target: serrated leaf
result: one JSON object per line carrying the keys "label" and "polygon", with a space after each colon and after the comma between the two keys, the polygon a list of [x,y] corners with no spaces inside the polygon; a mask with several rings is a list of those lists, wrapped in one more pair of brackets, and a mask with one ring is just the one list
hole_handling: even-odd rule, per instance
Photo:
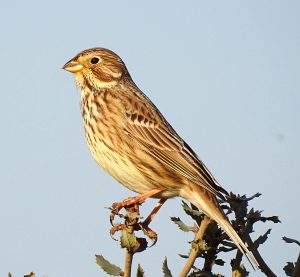
{"label": "serrated leaf", "polygon": [[166,256],[163,262],[162,269],[164,276],[165,277],[173,277],[169,268],[168,267],[167,260]]}
{"label": "serrated leaf", "polygon": [[284,236],[282,239],[287,243],[295,243],[300,246],[300,242],[297,240],[289,238]]}
{"label": "serrated leaf", "polygon": [[194,228],[190,226],[188,226],[181,221],[179,217],[170,217],[173,222],[177,225],[179,229],[185,232],[193,232],[194,230]]}
{"label": "serrated leaf", "polygon": [[190,208],[186,202],[182,201],[182,206],[186,214],[190,216],[195,220],[196,220],[197,223],[199,223],[199,219],[202,214],[199,210],[195,210],[191,208]]}
{"label": "serrated leaf", "polygon": [[295,268],[295,264],[291,262],[287,262],[287,263],[286,267],[285,265],[283,269],[285,272],[286,276],[292,276]]}
{"label": "serrated leaf", "polygon": [[145,273],[143,269],[139,263],[138,265],[136,277],[144,277],[145,275],[144,276]]}
{"label": "serrated leaf", "polygon": [[130,233],[125,229],[123,229],[121,233],[120,241],[122,249],[123,248],[127,248],[128,251],[132,251],[138,247],[137,242],[136,235],[135,237],[134,233]]}
{"label": "serrated leaf", "polygon": [[109,275],[114,276],[120,276],[121,272],[122,272],[121,268],[113,264],[112,264],[108,261],[101,255],[96,255],[96,262],[102,269],[105,272]]}

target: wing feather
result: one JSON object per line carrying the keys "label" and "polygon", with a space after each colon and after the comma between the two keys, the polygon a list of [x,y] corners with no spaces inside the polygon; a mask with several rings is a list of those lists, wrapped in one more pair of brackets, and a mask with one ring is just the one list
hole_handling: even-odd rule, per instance
{"label": "wing feather", "polygon": [[[199,185],[213,194],[223,199],[224,199],[224,194],[228,195],[227,191],[222,188],[217,182],[201,160],[197,156],[189,146],[184,142],[167,122],[159,112],[155,116],[148,113],[147,114],[142,112],[143,109],[133,112],[126,112],[127,123],[125,127],[125,131],[129,135],[146,149],[149,153],[169,166],[178,173],[193,182]],[[137,103],[135,103],[135,107],[137,107]]]}

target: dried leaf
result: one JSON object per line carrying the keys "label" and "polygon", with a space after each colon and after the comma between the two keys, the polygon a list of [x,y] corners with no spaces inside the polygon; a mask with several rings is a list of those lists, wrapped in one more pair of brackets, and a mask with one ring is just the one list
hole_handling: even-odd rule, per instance
{"label": "dried leaf", "polygon": [[145,273],[143,269],[139,263],[138,265],[136,277],[144,277],[145,275],[144,276]]}
{"label": "dried leaf", "polygon": [[295,243],[300,246],[300,242],[297,240],[289,238],[284,236],[282,239],[287,243]]}
{"label": "dried leaf", "polygon": [[179,217],[171,217],[171,219],[179,228],[181,230],[185,232],[192,232],[194,231],[194,227],[192,227],[188,226],[181,221]]}
{"label": "dried leaf", "polygon": [[136,235],[135,237],[134,233],[130,233],[125,229],[123,229],[121,233],[120,241],[122,249],[123,248],[127,248],[128,251],[132,251],[138,247],[137,242]]}
{"label": "dried leaf", "polygon": [[178,255],[183,258],[186,259],[190,256],[183,254],[181,254],[179,253]]}
{"label": "dried leaf", "polygon": [[244,277],[249,276],[249,272],[248,272],[243,264],[240,264],[238,268],[234,268],[234,270],[232,272],[232,277]]}
{"label": "dried leaf", "polygon": [[105,272],[109,275],[114,276],[122,276],[120,275],[122,271],[121,268],[113,264],[112,264],[108,261],[101,255],[96,255],[96,262],[102,269]]}
{"label": "dried leaf", "polygon": [[259,245],[263,244],[267,239],[269,234],[270,234],[271,230],[272,229],[268,229],[264,235],[260,236],[255,240],[253,244],[254,244],[256,249],[257,249]]}
{"label": "dried leaf", "polygon": [[29,273],[31,274],[25,275],[23,276],[25,277],[35,277],[35,273],[33,272]]}
{"label": "dried leaf", "polygon": [[166,256],[163,262],[162,268],[164,276],[165,277],[173,277],[169,268],[168,267],[167,260]]}
{"label": "dried leaf", "polygon": [[134,253],[138,252],[142,252],[142,251],[146,250],[146,249],[148,245],[148,243],[146,239],[144,238],[136,238],[137,241],[137,245],[135,249],[134,248]]}
{"label": "dried leaf", "polygon": [[259,220],[263,222],[270,221],[272,221],[274,223],[278,223],[282,222],[280,221],[278,216],[272,216],[270,217],[260,217]]}
{"label": "dried leaf", "polygon": [[213,262],[217,265],[222,266],[225,264],[225,261],[221,259],[217,259]]}
{"label": "dried leaf", "polygon": [[295,268],[295,264],[291,262],[287,262],[287,264],[283,269],[285,272],[286,276],[292,276]]}

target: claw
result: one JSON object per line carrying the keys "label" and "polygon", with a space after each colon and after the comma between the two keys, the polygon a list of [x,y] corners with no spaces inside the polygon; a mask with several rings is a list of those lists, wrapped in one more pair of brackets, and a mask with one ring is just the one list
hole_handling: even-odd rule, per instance
{"label": "claw", "polygon": [[151,247],[155,245],[158,239],[158,236],[156,232],[152,230],[149,226],[143,223],[140,223],[139,225],[141,229],[144,233],[152,242],[152,244],[148,247]]}
{"label": "claw", "polygon": [[113,240],[118,241],[118,240],[114,238],[114,234],[118,231],[122,230],[127,226],[124,224],[120,224],[113,226],[110,230],[110,235]]}

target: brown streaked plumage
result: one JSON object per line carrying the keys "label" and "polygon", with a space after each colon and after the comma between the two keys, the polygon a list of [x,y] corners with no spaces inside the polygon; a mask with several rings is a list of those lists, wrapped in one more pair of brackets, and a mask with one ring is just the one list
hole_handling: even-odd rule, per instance
{"label": "brown streaked plumage", "polygon": [[192,150],[175,131],[145,94],[138,88],[131,78],[127,69],[120,57],[110,50],[102,48],[93,48],[81,52],[62,67],[75,74],[76,82],[81,94],[81,112],[83,117],[85,133],[89,148],[96,162],[106,171],[119,182],[131,190],[141,194],[157,193],[152,197],[164,199],[179,196],[187,199],[220,225],[250,262],[254,268],[258,268],[258,264],[252,253],[248,249],[233,228],[217,202],[217,197],[225,199],[228,194],[217,182],[204,164]]}

